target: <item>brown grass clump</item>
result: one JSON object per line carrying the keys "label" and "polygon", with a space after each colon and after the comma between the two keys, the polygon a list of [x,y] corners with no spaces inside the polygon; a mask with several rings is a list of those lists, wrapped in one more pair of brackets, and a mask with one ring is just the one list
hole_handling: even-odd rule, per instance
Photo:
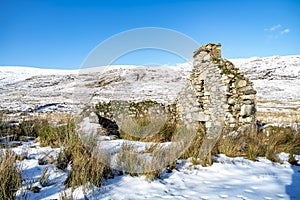
{"label": "brown grass clump", "polygon": [[273,126],[269,126],[260,131],[257,130],[256,127],[248,127],[244,129],[241,129],[235,132],[229,131],[224,129],[222,134],[213,148],[211,152],[209,152],[208,156],[199,161],[199,150],[204,144],[205,133],[204,126],[200,125],[196,136],[192,143],[189,144],[187,149],[185,152],[180,158],[183,159],[191,158],[192,163],[196,165],[200,164],[204,166],[211,165],[212,163],[211,156],[222,153],[230,157],[236,157],[240,156],[245,157],[251,160],[257,160],[257,157],[265,157],[270,160],[274,162],[281,162],[277,155],[277,154],[282,152],[299,155],[300,153],[300,129],[296,127]]}
{"label": "brown grass clump", "polygon": [[228,136],[225,135],[219,140],[217,148],[219,153],[223,153],[230,157],[237,156],[241,156],[245,155],[244,150],[246,142],[245,140],[246,140],[245,136],[238,135],[236,136],[232,136],[228,135]]}
{"label": "brown grass clump", "polygon": [[87,188],[87,187],[91,187],[95,186],[97,187],[101,187],[104,181],[105,180],[111,177],[112,177],[112,172],[110,168],[104,164],[103,165],[103,160],[102,155],[95,151],[90,154],[88,152],[84,151],[77,151],[73,153],[71,162],[72,164],[72,168],[65,182],[66,187],[71,187],[73,190],[77,186],[83,185],[83,191],[85,192]]}
{"label": "brown grass clump", "polygon": [[176,124],[166,116],[160,116],[154,115],[154,116],[132,117],[131,117],[121,120],[119,125],[121,138],[128,140],[137,141],[158,142],[162,142],[171,141],[172,136],[174,132],[176,129]]}
{"label": "brown grass clump", "polygon": [[57,160],[57,164],[56,166],[60,169],[65,169],[70,163],[72,167],[65,182],[65,186],[73,188],[74,190],[76,186],[82,185],[84,190],[90,185],[91,187],[94,186],[100,187],[105,179],[109,178],[112,174],[111,169],[103,163],[103,159],[104,153],[103,155],[96,151],[90,152],[86,149],[82,141],[78,135],[75,131],[74,121],[70,121],[64,129],[65,133],[64,139],[62,143],[61,151]]}
{"label": "brown grass clump", "polygon": [[284,152],[292,154],[300,154],[300,128],[296,129],[289,127],[282,127],[270,126],[265,129],[263,133],[265,133],[266,143],[269,148],[276,153]]}
{"label": "brown grass clump", "polygon": [[75,132],[75,124],[74,120],[70,119],[69,119],[67,123],[63,125],[55,126],[54,126],[47,121],[45,120],[37,120],[34,126],[35,127],[35,131],[37,134],[40,140],[40,144],[42,147],[45,146],[51,146],[52,148],[56,148],[60,147],[65,144],[64,143],[66,138],[73,134],[77,134]]}
{"label": "brown grass clump", "polygon": [[190,143],[188,147],[185,151],[181,156],[181,159],[194,158],[198,158],[199,154],[199,150],[203,142],[204,136],[205,138],[205,128],[203,124],[200,124],[198,128],[197,134]]}
{"label": "brown grass clump", "polygon": [[143,163],[141,162],[143,161],[141,157],[139,157],[136,147],[131,143],[124,142],[126,143],[123,143],[117,156],[117,164],[120,171],[124,173],[129,174],[132,176],[137,176],[141,174],[142,172],[142,170],[140,169]]}
{"label": "brown grass clump", "polygon": [[125,142],[123,143],[117,156],[117,160],[118,170],[124,173],[128,174],[132,176],[145,176],[146,180],[150,182],[156,178],[161,178],[163,171],[167,164],[165,159],[168,159],[165,154],[166,151],[159,147],[155,144],[152,145],[143,152],[138,152],[136,146],[132,143]]}
{"label": "brown grass clump", "polygon": [[65,122],[61,121],[60,125],[55,125],[47,120],[45,119],[41,119],[37,118],[29,120],[25,120],[21,122],[19,126],[15,126],[5,127],[5,126],[1,121],[1,114],[0,117],[0,136],[12,135],[14,136],[13,140],[24,140],[21,138],[27,138],[23,136],[30,136],[38,138],[38,141],[40,141],[40,146],[42,147],[46,146],[50,146],[53,148],[57,148],[61,146],[63,142],[67,132],[72,131],[74,131],[75,124],[70,118],[65,120],[67,121]]}
{"label": "brown grass clump", "polygon": [[[75,120],[68,118],[70,119],[64,119],[64,124],[55,126],[46,120],[42,119],[35,119],[30,121],[26,121],[18,128],[19,133],[25,133],[25,135],[32,135],[37,136],[41,146],[50,146],[53,148],[61,147],[61,151],[56,161],[57,168],[64,170],[70,163],[72,167],[65,183],[66,186],[73,189],[77,186],[83,185],[84,190],[88,185],[101,186],[104,180],[111,175],[111,169],[100,162],[103,161],[100,154],[96,152],[88,152],[79,136],[75,130]],[[13,185],[19,186],[16,182],[17,175],[15,175],[17,169],[12,167],[16,157],[9,153],[5,158],[1,153],[1,162],[0,181],[1,187],[10,187],[13,192],[14,190]],[[10,173],[15,176],[7,179],[6,173],[7,175],[8,170],[15,173]],[[47,181],[47,176],[43,176],[42,180],[42,184]],[[0,191],[6,192],[9,190],[4,188]],[[9,157],[10,155],[12,159],[3,159]],[[0,200],[5,197],[0,196]],[[10,164],[10,168],[6,166]],[[5,167],[1,167],[5,164]]]}
{"label": "brown grass clump", "polygon": [[296,130],[290,127],[284,127],[270,126],[260,131],[252,130],[235,136],[225,135],[219,140],[215,148],[216,148],[218,153],[222,153],[228,156],[234,157],[238,156],[242,156],[246,157],[251,160],[256,160],[256,158],[260,156],[265,157],[270,160],[276,162],[281,162],[277,156],[278,153],[284,152],[292,154],[300,154],[300,130]]}
{"label": "brown grass clump", "polygon": [[10,150],[6,150],[6,152],[0,151],[0,199],[4,200],[8,200],[15,199],[17,190],[21,187],[22,181],[21,175],[21,171],[17,165],[16,164],[16,160],[17,158],[15,153]]}

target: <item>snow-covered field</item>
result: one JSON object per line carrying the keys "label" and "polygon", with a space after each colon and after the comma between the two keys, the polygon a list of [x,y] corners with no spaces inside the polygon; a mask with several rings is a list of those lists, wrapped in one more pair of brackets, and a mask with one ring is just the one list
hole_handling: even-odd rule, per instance
{"label": "snow-covered field", "polygon": [[[264,158],[260,158],[255,162],[240,157],[234,158],[229,158],[222,154],[215,157],[213,165],[209,167],[203,167],[199,165],[193,165],[187,160],[178,160],[177,165],[178,169],[170,173],[165,172],[162,179],[157,179],[152,182],[145,181],[145,177],[132,177],[128,175],[117,176],[107,181],[103,187],[88,191],[86,195],[82,192],[82,188],[78,187],[72,194],[74,199],[105,199],[109,200],[134,199],[185,199],[189,200],[204,199],[265,199],[269,200],[274,199],[300,199],[300,166],[292,166],[287,162],[288,154],[282,153],[278,155],[284,164],[274,163]],[[70,189],[65,189],[63,183],[65,181],[70,168],[64,171],[56,168],[54,164],[42,165],[38,165],[38,159],[46,156],[55,158],[58,155],[59,149],[52,149],[49,147],[40,148],[38,143],[30,142],[12,149],[18,154],[25,154],[29,158],[19,162],[22,169],[22,176],[25,181],[23,188],[19,190],[17,199],[23,199],[26,197],[29,199],[61,199],[61,197],[70,195]],[[42,173],[47,165],[49,176],[47,183],[49,185],[43,188],[39,182]],[[30,186],[42,188],[40,192],[35,193],[25,189]],[[295,158],[300,160],[300,155]]]}

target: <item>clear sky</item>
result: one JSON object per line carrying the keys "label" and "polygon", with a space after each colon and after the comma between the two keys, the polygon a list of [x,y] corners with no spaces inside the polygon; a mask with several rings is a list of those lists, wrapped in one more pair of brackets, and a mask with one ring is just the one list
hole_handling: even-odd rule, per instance
{"label": "clear sky", "polygon": [[[0,0],[0,65],[16,65],[49,68],[60,68],[71,69],[79,68],[83,61],[92,49],[109,37],[129,29],[147,27],[159,27],[171,29],[178,31],[192,38],[201,45],[209,42],[222,43],[222,55],[226,58],[241,58],[257,56],[287,55],[300,54],[300,0],[294,0],[213,0],[207,1],[195,0],[79,0]],[[147,51],[128,54],[119,59],[117,64],[130,64],[159,63],[173,64],[181,60],[164,52],[158,53],[147,49]]]}

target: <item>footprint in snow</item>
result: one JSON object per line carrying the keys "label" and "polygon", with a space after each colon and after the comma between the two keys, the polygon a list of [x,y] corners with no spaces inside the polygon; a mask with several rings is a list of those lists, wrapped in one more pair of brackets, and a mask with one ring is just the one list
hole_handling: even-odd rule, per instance
{"label": "footprint in snow", "polygon": [[265,200],[272,200],[272,198],[270,197],[264,197]]}
{"label": "footprint in snow", "polygon": [[201,200],[208,200],[210,198],[207,196],[201,196],[201,198],[200,196]]}
{"label": "footprint in snow", "polygon": [[253,193],[255,192],[249,189],[245,189],[247,190],[244,190],[244,192],[249,193]]}
{"label": "footprint in snow", "polygon": [[258,187],[254,186],[250,187],[254,190],[260,189]]}
{"label": "footprint in snow", "polygon": [[228,195],[224,194],[220,194],[219,196],[224,199],[228,198]]}
{"label": "footprint in snow", "polygon": [[248,200],[248,198],[243,196],[244,195],[238,195],[235,197],[241,198],[243,200]]}
{"label": "footprint in snow", "polygon": [[280,198],[284,198],[286,196],[283,194],[276,194],[276,196]]}

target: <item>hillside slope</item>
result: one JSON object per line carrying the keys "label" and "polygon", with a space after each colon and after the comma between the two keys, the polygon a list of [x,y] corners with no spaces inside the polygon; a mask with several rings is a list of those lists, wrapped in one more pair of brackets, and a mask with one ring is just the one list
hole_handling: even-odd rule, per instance
{"label": "hillside slope", "polygon": [[[100,67],[92,70],[88,69],[74,70],[39,69],[27,67],[18,67],[0,66],[0,109],[14,111],[37,111],[42,112],[47,111],[51,112],[55,111],[72,112],[78,98],[84,98],[88,103],[90,95],[95,96],[94,100],[105,100],[112,99],[137,100],[137,101],[150,98],[160,102],[171,102],[176,98],[176,94],[180,91],[184,84],[185,80],[192,68],[192,63],[186,63],[175,66],[145,67],[143,66],[118,66]],[[260,58],[236,59],[228,59],[254,82],[254,86],[257,91],[258,109],[259,112],[298,112],[300,108],[300,55],[295,55],[291,56],[276,56]],[[82,97],[79,91],[84,91],[87,95]]]}

